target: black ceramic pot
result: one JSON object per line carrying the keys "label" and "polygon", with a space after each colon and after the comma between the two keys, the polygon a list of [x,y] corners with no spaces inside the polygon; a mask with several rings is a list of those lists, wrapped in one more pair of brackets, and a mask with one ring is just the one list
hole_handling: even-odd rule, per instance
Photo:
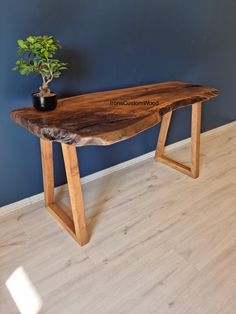
{"label": "black ceramic pot", "polygon": [[38,93],[33,93],[32,96],[33,105],[35,108],[36,109],[40,111],[50,111],[55,109],[57,105],[57,95],[53,93],[51,96],[43,97],[42,97],[36,94]]}

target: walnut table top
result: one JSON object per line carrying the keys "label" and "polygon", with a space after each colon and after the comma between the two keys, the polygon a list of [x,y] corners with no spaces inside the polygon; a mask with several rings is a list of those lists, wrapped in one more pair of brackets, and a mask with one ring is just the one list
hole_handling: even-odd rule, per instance
{"label": "walnut table top", "polygon": [[61,99],[58,101],[58,105],[55,110],[47,112],[40,112],[31,107],[16,110],[11,113],[11,116],[14,121],[42,139],[59,142],[76,146],[93,145],[108,145],[128,138],[135,135],[144,130],[151,127],[160,122],[164,114],[179,108],[190,105],[194,103],[208,100],[218,95],[218,91],[214,88],[189,83],[177,82],[167,82],[109,91],[92,93]]}

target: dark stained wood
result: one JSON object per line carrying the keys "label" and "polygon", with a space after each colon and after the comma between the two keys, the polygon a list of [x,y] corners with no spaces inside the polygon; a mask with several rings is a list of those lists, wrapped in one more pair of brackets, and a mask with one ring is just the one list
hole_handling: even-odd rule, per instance
{"label": "dark stained wood", "polygon": [[[14,121],[42,139],[80,146],[89,145],[108,145],[125,139],[135,135],[146,129],[158,124],[164,114],[182,107],[205,101],[217,96],[218,92],[216,89],[195,84],[179,82],[167,82],[117,90],[93,93],[62,99],[60,99],[56,110],[48,112],[41,112],[37,111],[32,107],[28,107],[11,112],[11,116]],[[145,103],[146,101],[153,102],[152,105]]]}

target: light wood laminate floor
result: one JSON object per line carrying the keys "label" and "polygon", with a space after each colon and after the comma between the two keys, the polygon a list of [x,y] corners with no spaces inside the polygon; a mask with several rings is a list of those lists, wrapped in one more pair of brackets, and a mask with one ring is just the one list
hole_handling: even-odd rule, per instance
{"label": "light wood laminate floor", "polygon": [[[83,186],[90,241],[88,245],[81,247],[69,236],[47,212],[41,201],[32,205],[0,217],[0,314],[20,313],[12,297],[12,286],[17,288],[15,294],[20,293],[23,279],[17,273],[23,273],[41,302],[40,313],[67,314],[152,314],[178,313],[199,314],[236,314],[236,123],[218,131],[202,136],[201,163],[200,178],[194,180],[151,159],[140,163],[87,184]],[[187,143],[169,153],[187,163],[189,156]],[[62,204],[68,204],[68,195],[57,195]],[[29,313],[35,313],[28,297],[25,302]],[[10,281],[11,287],[6,286]]]}

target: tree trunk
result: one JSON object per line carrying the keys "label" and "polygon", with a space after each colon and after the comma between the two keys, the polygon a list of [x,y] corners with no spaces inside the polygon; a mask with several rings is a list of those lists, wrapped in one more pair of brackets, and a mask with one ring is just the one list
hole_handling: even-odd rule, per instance
{"label": "tree trunk", "polygon": [[49,85],[45,83],[44,82],[40,88],[40,92],[39,95],[43,97],[50,96],[50,90],[48,86]]}

